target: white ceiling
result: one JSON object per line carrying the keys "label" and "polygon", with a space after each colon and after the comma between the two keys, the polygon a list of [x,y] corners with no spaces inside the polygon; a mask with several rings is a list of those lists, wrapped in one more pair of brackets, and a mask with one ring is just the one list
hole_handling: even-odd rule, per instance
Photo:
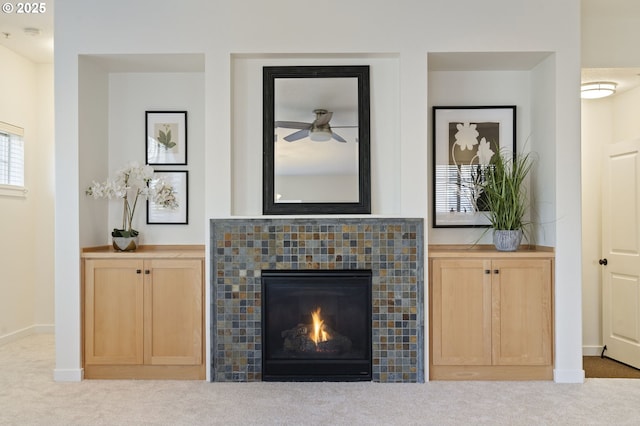
{"label": "white ceiling", "polygon": [[506,70],[523,71],[532,69],[551,54],[548,52],[440,52],[440,53],[428,53],[428,69],[431,71],[477,71]]}
{"label": "white ceiling", "polygon": [[111,73],[130,73],[175,72],[204,72],[205,68],[204,54],[185,54],[115,54],[93,55],[84,55],[83,58],[89,60],[97,65],[106,72]]}
{"label": "white ceiling", "polygon": [[[53,18],[54,0],[48,0],[44,2],[35,3],[36,4],[42,4],[46,9],[44,13],[17,13],[17,8],[18,2],[3,2],[3,10],[0,14],[0,45],[1,45],[25,57],[35,63],[53,63],[53,41],[54,29]],[[25,33],[25,28],[33,28],[39,30],[39,35],[33,35]],[[24,11],[34,3],[28,2],[19,2],[25,6]],[[11,13],[7,13],[4,8],[9,7],[8,5],[14,6]]]}

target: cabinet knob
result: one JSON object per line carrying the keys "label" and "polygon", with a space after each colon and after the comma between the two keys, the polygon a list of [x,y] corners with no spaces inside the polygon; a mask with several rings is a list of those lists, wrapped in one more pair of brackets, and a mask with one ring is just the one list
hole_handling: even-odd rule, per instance
{"label": "cabinet knob", "polygon": [[150,274],[150,270],[146,269],[148,270],[145,270],[145,274],[148,274],[146,275]]}
{"label": "cabinet knob", "polygon": [[599,264],[605,266],[608,264],[608,260],[605,258],[599,260]]}
{"label": "cabinet knob", "polygon": [[494,274],[499,274],[499,270],[497,269],[495,269],[494,272]]}
{"label": "cabinet knob", "polygon": [[484,272],[485,274],[489,274],[492,272],[488,269],[485,269]]}
{"label": "cabinet knob", "polygon": [[142,271],[139,269],[137,269],[136,272],[137,274],[141,274]]}

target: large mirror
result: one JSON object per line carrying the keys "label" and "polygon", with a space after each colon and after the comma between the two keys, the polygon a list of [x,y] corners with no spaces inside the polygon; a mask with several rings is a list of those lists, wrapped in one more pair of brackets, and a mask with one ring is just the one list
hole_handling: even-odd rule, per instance
{"label": "large mirror", "polygon": [[263,68],[263,214],[371,214],[370,177],[369,66],[285,66]]}

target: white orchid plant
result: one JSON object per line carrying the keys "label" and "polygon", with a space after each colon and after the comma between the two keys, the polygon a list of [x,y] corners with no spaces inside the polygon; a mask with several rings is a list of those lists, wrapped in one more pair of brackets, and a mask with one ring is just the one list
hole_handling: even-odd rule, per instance
{"label": "white orchid plant", "polygon": [[85,190],[86,194],[96,199],[108,199],[121,198],[123,202],[122,228],[115,228],[112,233],[112,237],[134,237],[138,235],[138,231],[132,228],[132,224],[138,201],[143,200],[151,200],[161,207],[173,209],[178,207],[177,195],[173,187],[160,178],[154,179],[154,171],[152,167],[147,165],[142,166],[135,162],[131,162],[123,168],[118,170],[113,178],[109,178],[103,182],[94,182]]}

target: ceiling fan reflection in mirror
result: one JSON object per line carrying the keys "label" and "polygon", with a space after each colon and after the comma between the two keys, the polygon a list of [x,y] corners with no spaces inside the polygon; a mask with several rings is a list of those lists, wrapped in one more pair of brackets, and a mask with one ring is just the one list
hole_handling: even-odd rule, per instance
{"label": "ceiling fan reflection in mirror", "polygon": [[[325,142],[334,139],[339,142],[346,143],[345,139],[333,131],[329,123],[332,117],[333,112],[323,109],[315,109],[316,119],[311,123],[291,121],[277,121],[274,123],[276,128],[280,128],[299,129],[299,131],[293,133],[283,138],[286,142],[293,142],[308,137],[315,142]],[[334,128],[354,128],[358,126],[337,126]]]}

